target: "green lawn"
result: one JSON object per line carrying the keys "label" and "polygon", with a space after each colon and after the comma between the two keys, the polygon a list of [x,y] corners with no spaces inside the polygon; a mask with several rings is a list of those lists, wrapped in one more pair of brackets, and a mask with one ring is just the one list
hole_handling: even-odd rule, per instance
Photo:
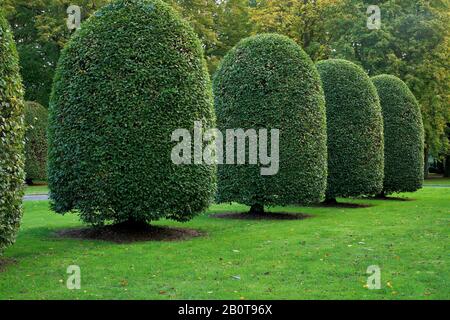
{"label": "green lawn", "polygon": [[48,192],[48,186],[46,185],[36,185],[30,186],[26,185],[25,188],[25,194],[28,195],[38,195],[47,194]]}
{"label": "green lawn", "polygon": [[[6,250],[5,257],[17,259],[17,264],[9,265],[0,275],[0,299],[243,299],[446,299],[450,299],[449,240],[450,188],[427,188],[413,194],[403,195],[417,200],[409,201],[351,200],[353,202],[372,203],[374,207],[354,209],[291,207],[282,210],[309,213],[314,217],[305,220],[287,221],[259,221],[214,219],[205,214],[185,224],[161,220],[158,224],[196,228],[207,232],[207,236],[182,242],[151,242],[128,244],[116,244],[107,242],[58,239],[53,236],[55,230],[81,225],[75,215],[60,216],[48,210],[48,202],[25,202],[25,214],[16,244]],[[67,278],[66,269],[72,263],[81,267],[81,290],[67,290],[65,283]],[[378,265],[381,269],[382,289],[370,290],[364,287],[367,279],[366,270],[369,265]],[[246,209],[241,205],[213,205],[210,212]]]}
{"label": "green lawn", "polygon": [[424,180],[424,185],[450,185],[450,178],[443,178],[439,177],[437,178],[432,178]]}

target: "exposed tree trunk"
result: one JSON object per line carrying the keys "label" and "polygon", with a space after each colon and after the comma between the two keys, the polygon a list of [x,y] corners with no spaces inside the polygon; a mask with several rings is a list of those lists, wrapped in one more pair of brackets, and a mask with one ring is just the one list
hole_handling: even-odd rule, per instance
{"label": "exposed tree trunk", "polygon": [[144,229],[148,228],[149,225],[146,221],[142,220],[138,220],[131,218],[128,219],[128,220],[118,224],[121,227],[127,230],[137,230]]}
{"label": "exposed tree trunk", "polygon": [[428,178],[429,164],[428,157],[429,159],[429,153],[428,148],[425,148],[424,153],[424,178],[426,179]]}
{"label": "exposed tree trunk", "polygon": [[249,213],[252,214],[263,214],[264,212],[264,206],[260,204],[253,204],[250,209]]}
{"label": "exposed tree trunk", "polygon": [[380,199],[384,199],[386,198],[386,194],[385,194],[384,190],[382,191],[374,197]]}
{"label": "exposed tree trunk", "polygon": [[444,177],[450,177],[450,155],[447,155],[444,160]]}
{"label": "exposed tree trunk", "polygon": [[336,198],[328,197],[327,196],[323,202],[324,204],[331,205],[336,205],[337,203],[337,202]]}

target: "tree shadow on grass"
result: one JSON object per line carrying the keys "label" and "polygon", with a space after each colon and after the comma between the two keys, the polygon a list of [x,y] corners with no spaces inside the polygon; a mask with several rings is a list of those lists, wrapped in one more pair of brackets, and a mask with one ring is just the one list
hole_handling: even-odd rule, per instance
{"label": "tree shadow on grass", "polygon": [[375,205],[369,204],[353,203],[345,202],[341,202],[329,203],[324,202],[320,203],[311,205],[313,207],[332,208],[355,208],[353,209],[361,208],[365,208],[372,207]]}
{"label": "tree shadow on grass", "polygon": [[215,218],[227,219],[248,220],[302,220],[313,216],[307,214],[301,213],[275,212],[254,213],[244,212],[220,212],[222,213],[217,213],[209,215],[210,217]]}
{"label": "tree shadow on grass", "polygon": [[381,197],[379,196],[375,196],[371,197],[367,197],[363,199],[369,200],[373,200],[390,201],[415,201],[415,199],[411,198],[398,197],[388,196]]}
{"label": "tree shadow on grass", "polygon": [[56,237],[72,239],[91,240],[96,240],[107,241],[117,243],[127,243],[151,241],[182,241],[197,237],[203,236],[207,233],[194,229],[160,226],[156,226],[148,224],[144,224],[137,226],[131,226],[121,223],[119,224],[107,225],[99,227],[72,228],[59,230],[53,233]]}

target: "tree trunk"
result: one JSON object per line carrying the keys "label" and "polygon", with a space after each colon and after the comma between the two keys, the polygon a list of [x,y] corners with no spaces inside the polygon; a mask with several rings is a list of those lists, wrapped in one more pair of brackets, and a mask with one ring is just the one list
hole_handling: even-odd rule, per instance
{"label": "tree trunk", "polygon": [[336,198],[328,197],[326,197],[323,203],[329,205],[336,205],[337,203],[337,202]]}
{"label": "tree trunk", "polygon": [[428,157],[429,159],[429,153],[428,148],[425,148],[424,153],[424,178],[426,179],[428,178],[429,164]]}
{"label": "tree trunk", "polygon": [[146,221],[142,220],[132,219],[134,218],[129,218],[128,220],[118,224],[124,229],[131,230],[138,230],[145,229],[149,227],[149,225]]}
{"label": "tree trunk", "polygon": [[384,190],[380,192],[380,193],[375,196],[375,198],[381,199],[385,199],[386,197],[386,193],[385,195]]}
{"label": "tree trunk", "polygon": [[250,209],[249,213],[252,214],[263,214],[264,212],[264,206],[260,204],[253,204]]}
{"label": "tree trunk", "polygon": [[444,160],[444,177],[450,177],[450,155],[447,155]]}

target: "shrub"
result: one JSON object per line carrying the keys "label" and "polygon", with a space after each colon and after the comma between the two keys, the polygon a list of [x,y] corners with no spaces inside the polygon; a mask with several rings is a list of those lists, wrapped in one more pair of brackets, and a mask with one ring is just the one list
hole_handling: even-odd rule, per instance
{"label": "shrub", "polygon": [[328,185],[326,194],[327,200],[331,201],[338,197],[345,197],[377,194],[382,190],[384,161],[383,156],[383,126],[381,108],[376,90],[367,74],[358,66],[348,61],[336,59],[317,62],[317,67],[321,77],[326,100],[327,127],[328,139]]}
{"label": "shrub", "polygon": [[326,132],[324,98],[319,76],[310,58],[295,42],[284,36],[273,34],[264,34],[245,39],[229,52],[220,65],[213,81],[218,127],[223,133],[227,129],[241,128],[246,129],[280,129],[279,154],[279,170],[277,174],[262,176],[260,170],[261,164],[231,165],[220,165],[218,172],[218,202],[237,202],[251,206],[251,211],[262,211],[264,205],[281,205],[317,202],[322,199],[326,185]]}
{"label": "shrub", "polygon": [[164,217],[180,221],[188,220],[208,206],[215,191],[215,167],[208,165],[174,165],[171,160],[171,151],[175,144],[171,139],[172,132],[178,128],[192,128],[195,120],[203,120],[203,127],[213,127],[215,121],[210,80],[207,71],[200,42],[192,29],[171,7],[159,0],[118,0],[102,8],[83,24],[81,29],[75,33],[63,51],[56,72],[49,110],[49,184],[53,209],[60,214],[77,209],[82,220],[94,224],[101,224],[108,221],[119,222],[146,222]]}
{"label": "shrub", "polygon": [[22,214],[22,202],[24,173],[23,140],[24,129],[23,120],[23,91],[18,63],[18,57],[12,33],[6,20],[0,9],[0,255],[4,248],[14,242],[16,233],[19,227]]}
{"label": "shrub", "polygon": [[383,193],[388,194],[396,192],[412,192],[421,188],[423,182],[424,174],[423,170],[424,164],[423,153],[424,155],[424,132],[421,113],[419,105],[416,99],[405,83],[397,77],[389,75],[380,75],[372,78],[372,81],[377,89],[381,104],[384,122],[384,158],[385,160]]}
{"label": "shrub", "polygon": [[46,108],[36,102],[25,102],[25,123],[26,127],[25,140],[25,170],[27,183],[31,183],[35,180],[46,180],[47,176],[46,172],[47,160],[47,134],[48,112]]}

